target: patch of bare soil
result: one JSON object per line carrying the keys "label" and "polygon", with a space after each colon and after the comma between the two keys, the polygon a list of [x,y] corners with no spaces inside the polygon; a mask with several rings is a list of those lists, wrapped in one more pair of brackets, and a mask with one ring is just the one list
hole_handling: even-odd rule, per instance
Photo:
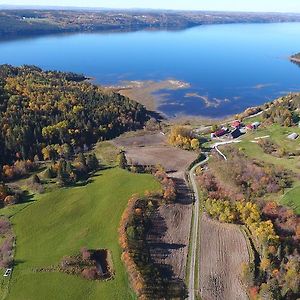
{"label": "patch of bare soil", "polygon": [[192,214],[192,199],[184,177],[185,170],[197,157],[196,153],[183,150],[169,146],[166,142],[166,137],[159,132],[154,134],[146,134],[142,136],[119,138],[113,142],[118,146],[124,148],[127,158],[138,164],[147,165],[155,165],[160,164],[168,171],[168,175],[175,180],[178,195],[176,203],[161,206],[157,210],[152,222],[152,228],[149,233],[148,240],[151,245],[151,255],[154,260],[160,267],[164,269],[166,276],[173,281],[183,283],[185,276],[186,263],[188,252],[189,238]]}
{"label": "patch of bare soil", "polygon": [[163,134],[159,133],[150,134],[148,133],[142,136],[126,137],[121,137],[114,140],[114,144],[124,149],[126,153],[127,158],[134,163],[142,165],[155,165],[160,164],[164,167],[171,177],[178,178],[184,178],[184,174],[185,170],[189,165],[192,162],[197,158],[197,154],[193,152],[187,151],[182,150],[171,146],[166,143],[166,138]]}
{"label": "patch of bare soil", "polygon": [[203,300],[247,300],[248,298],[246,291],[241,281],[241,267],[243,262],[249,262],[249,255],[246,241],[244,236],[237,225],[220,223],[211,219],[205,214],[203,214],[200,223],[200,245],[199,274],[199,285],[201,296]]}

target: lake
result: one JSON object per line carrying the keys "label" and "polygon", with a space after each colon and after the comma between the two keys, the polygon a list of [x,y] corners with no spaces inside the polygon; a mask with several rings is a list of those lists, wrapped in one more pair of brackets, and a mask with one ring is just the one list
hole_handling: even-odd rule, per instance
{"label": "lake", "polygon": [[6,63],[15,65],[32,64],[39,66],[45,69],[53,69],[83,73],[88,76],[94,77],[96,82],[105,85],[117,84],[124,80],[152,80],[157,81],[169,79],[175,79],[189,83],[190,87],[184,89],[161,91],[155,93],[164,95],[158,106],[158,110],[171,117],[181,115],[203,116],[215,118],[235,114],[248,107],[263,103],[289,92],[300,91],[300,70],[299,66],[289,61],[288,57],[292,54],[300,52],[300,23],[274,24],[244,24],[200,26],[180,31],[143,31],[123,33],[87,33],[67,35],[56,35],[6,41],[0,41],[0,64]]}

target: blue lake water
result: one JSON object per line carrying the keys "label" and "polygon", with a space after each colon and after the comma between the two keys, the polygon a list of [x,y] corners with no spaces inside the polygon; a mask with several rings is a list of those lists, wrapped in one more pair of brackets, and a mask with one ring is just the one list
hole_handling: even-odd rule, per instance
{"label": "blue lake water", "polygon": [[[170,116],[184,114],[196,116],[221,117],[239,112],[247,107],[263,103],[269,100],[289,92],[300,91],[300,67],[287,59],[291,54],[300,52],[300,23],[286,23],[284,24],[245,24],[201,26],[181,31],[144,31],[124,33],[89,33],[69,35],[56,35],[0,42],[0,64],[7,63],[15,65],[34,64],[46,69],[53,69],[83,73],[96,79],[100,84],[114,84],[124,80],[155,80],[176,79],[190,83],[191,87],[183,90],[169,91],[160,91],[168,94],[160,105],[159,110]],[[209,100],[204,101],[202,97]]]}

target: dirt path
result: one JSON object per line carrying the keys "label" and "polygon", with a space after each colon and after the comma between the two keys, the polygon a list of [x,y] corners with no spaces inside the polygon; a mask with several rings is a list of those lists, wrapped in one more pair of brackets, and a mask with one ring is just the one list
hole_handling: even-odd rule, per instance
{"label": "dirt path", "polygon": [[115,145],[124,149],[128,159],[135,163],[146,165],[153,165],[162,164],[168,173],[168,176],[174,179],[176,184],[176,188],[179,194],[177,198],[176,203],[159,207],[152,221],[153,225],[148,237],[149,241],[152,245],[151,250],[151,254],[156,263],[165,270],[165,274],[173,281],[184,283],[185,278],[192,214],[192,197],[184,176],[186,169],[190,163],[194,161],[197,157],[196,153],[175,148],[166,143],[166,137],[160,133],[146,134],[133,137],[120,137],[114,141]]}
{"label": "dirt path", "polygon": [[200,293],[203,300],[247,300],[248,298],[247,294],[241,282],[240,278],[241,266],[243,262],[249,262],[249,255],[246,241],[244,236],[237,225],[227,224],[223,224],[210,219],[206,214],[202,214],[200,221],[200,251],[199,270],[200,268],[199,281]]}

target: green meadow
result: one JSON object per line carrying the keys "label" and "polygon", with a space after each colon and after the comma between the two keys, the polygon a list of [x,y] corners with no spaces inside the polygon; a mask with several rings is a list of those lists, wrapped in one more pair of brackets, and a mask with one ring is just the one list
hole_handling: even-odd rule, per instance
{"label": "green meadow", "polygon": [[[32,202],[18,206],[2,209],[0,213],[10,216],[16,238],[15,266],[9,283],[7,278],[1,278],[1,284],[2,298],[11,300],[96,299],[135,299],[135,295],[130,288],[126,272],[120,258],[121,252],[118,243],[118,226],[123,212],[131,195],[135,193],[142,193],[146,190],[154,190],[159,189],[159,183],[150,175],[133,174],[118,168],[112,168],[97,173],[87,185],[69,188],[58,188],[45,194],[34,196]],[[104,281],[88,281],[76,276],[53,272],[36,272],[34,268],[58,265],[63,256],[77,254],[83,246],[92,249],[105,248],[111,250],[115,275],[114,280]]]}

